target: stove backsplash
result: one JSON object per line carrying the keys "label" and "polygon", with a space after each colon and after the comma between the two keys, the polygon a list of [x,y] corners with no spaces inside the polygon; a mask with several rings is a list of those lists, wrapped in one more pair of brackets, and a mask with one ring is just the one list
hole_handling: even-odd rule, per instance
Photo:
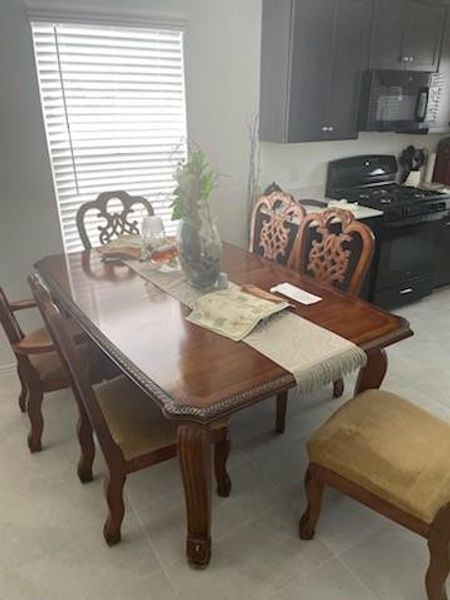
{"label": "stove backsplash", "polygon": [[407,145],[412,145],[423,148],[430,152],[435,152],[439,140],[449,136],[436,134],[422,135],[410,135],[390,133],[361,133],[357,140],[330,142],[317,142],[298,144],[286,144],[260,143],[260,173],[259,182],[262,190],[275,180],[284,189],[297,191],[304,197],[324,196],[328,161],[360,154],[393,154],[398,158]]}

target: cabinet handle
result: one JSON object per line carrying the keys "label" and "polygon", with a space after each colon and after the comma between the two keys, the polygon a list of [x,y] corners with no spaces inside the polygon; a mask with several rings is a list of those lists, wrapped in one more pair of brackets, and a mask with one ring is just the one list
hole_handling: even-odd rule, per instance
{"label": "cabinet handle", "polygon": [[400,295],[404,295],[412,293],[415,290],[412,288],[406,288],[402,290],[401,289],[399,293]]}

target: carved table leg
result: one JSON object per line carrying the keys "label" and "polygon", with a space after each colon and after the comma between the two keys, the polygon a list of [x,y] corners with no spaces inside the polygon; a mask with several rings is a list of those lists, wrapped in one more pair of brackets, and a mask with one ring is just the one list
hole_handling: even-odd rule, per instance
{"label": "carved table leg", "polygon": [[179,425],[178,430],[178,451],[184,487],[187,515],[187,526],[188,530],[186,551],[189,564],[196,568],[204,568],[209,564],[211,553],[211,539],[210,535],[211,517],[211,456],[210,433],[208,429],[197,425]]}
{"label": "carved table leg", "polygon": [[360,370],[355,389],[355,395],[369,389],[376,389],[380,387],[387,371],[387,357],[385,349],[381,348],[368,353],[368,360],[366,366]]}

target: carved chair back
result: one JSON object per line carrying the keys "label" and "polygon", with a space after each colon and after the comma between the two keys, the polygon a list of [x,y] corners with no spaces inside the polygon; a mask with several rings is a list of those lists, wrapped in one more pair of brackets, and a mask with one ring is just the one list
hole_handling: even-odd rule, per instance
{"label": "carved chair back", "polygon": [[88,418],[97,435],[99,443],[106,455],[115,454],[120,461],[122,453],[114,441],[103,413],[99,405],[89,377],[89,361],[82,360],[79,350],[67,326],[67,321],[54,301],[49,291],[36,273],[28,277],[28,281],[37,304],[59,357],[67,372],[79,409],[81,417]]}
{"label": "carved chair back", "polygon": [[321,213],[308,215],[303,221],[289,265],[293,269],[345,291],[357,295],[360,291],[371,262],[374,250],[374,237],[370,228],[364,224],[356,221],[351,211],[330,208]]}
{"label": "carved chair back", "polygon": [[[79,235],[85,249],[90,249],[92,246],[86,225],[87,216],[90,211],[97,211],[96,216],[107,221],[102,225],[98,225],[97,228],[99,232],[99,244],[103,245],[123,234],[139,234],[138,221],[132,216],[136,217],[135,208],[139,207],[145,211],[149,216],[153,216],[154,212],[151,204],[146,198],[139,196],[130,196],[124,191],[102,192],[95,200],[83,204],[79,209],[76,216],[76,222]],[[120,208],[112,208],[113,203]]]}
{"label": "carved chair back", "polygon": [[306,216],[306,210],[295,201],[291,195],[283,192],[275,192],[267,196],[261,196],[256,203],[252,211],[250,238],[250,252],[277,262],[283,265],[287,264],[294,247],[300,225]]}
{"label": "carved chair back", "polygon": [[0,319],[6,335],[11,345],[17,344],[19,342],[23,339],[24,335],[4,292],[0,286]]}

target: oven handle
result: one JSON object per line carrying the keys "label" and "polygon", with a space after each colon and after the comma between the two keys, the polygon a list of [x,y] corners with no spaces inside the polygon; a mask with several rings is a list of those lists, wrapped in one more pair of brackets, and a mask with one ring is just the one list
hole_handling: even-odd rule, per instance
{"label": "oven handle", "polygon": [[428,105],[429,95],[429,87],[420,87],[417,98],[415,114],[415,120],[420,123],[424,122],[426,117]]}

